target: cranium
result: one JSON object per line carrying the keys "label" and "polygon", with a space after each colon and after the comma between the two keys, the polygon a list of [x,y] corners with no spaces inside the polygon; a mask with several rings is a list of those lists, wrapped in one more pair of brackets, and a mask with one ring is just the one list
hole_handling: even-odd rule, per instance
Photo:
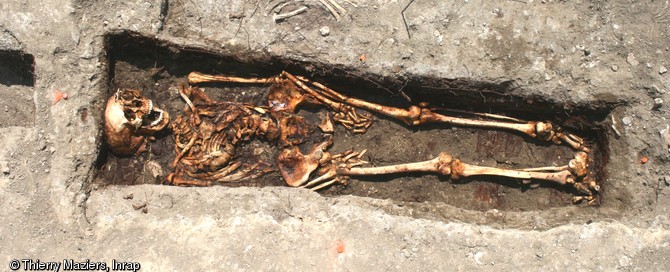
{"label": "cranium", "polygon": [[166,127],[169,121],[169,116],[167,112],[162,110],[155,106],[152,101],[142,96],[140,90],[126,89],[118,89],[116,93],[108,99],[104,115],[105,139],[112,152],[117,155],[126,156],[135,154],[146,141],[145,137],[153,135]]}

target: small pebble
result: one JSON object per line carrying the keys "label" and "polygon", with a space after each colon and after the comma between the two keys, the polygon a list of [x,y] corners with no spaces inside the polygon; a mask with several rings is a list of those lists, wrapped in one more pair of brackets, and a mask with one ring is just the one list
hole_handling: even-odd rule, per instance
{"label": "small pebble", "polygon": [[330,30],[328,26],[324,26],[319,29],[320,34],[325,37],[326,35],[327,37],[330,33]]}
{"label": "small pebble", "polygon": [[623,256],[619,259],[618,263],[620,267],[627,267],[631,265],[631,261],[629,257],[625,256]]}
{"label": "small pebble", "polygon": [[656,109],[660,108],[663,104],[663,99],[659,97],[660,98],[655,98],[654,101],[654,109]]}
{"label": "small pebble", "polygon": [[664,182],[664,183],[666,186],[670,186],[670,176],[666,176],[662,178]]}
{"label": "small pebble", "polygon": [[483,258],[484,252],[479,251],[474,254],[474,259],[477,264],[481,265],[485,264],[481,261],[482,256]]}
{"label": "small pebble", "polygon": [[611,67],[612,71],[616,71],[615,72],[618,70],[618,66],[616,65],[612,65]]}
{"label": "small pebble", "polygon": [[668,150],[670,153],[670,127],[669,125],[665,125],[667,126],[663,129],[661,129],[659,130],[661,137],[664,141],[666,145],[669,149]]}
{"label": "small pebble", "polygon": [[396,64],[395,66],[394,64],[391,68],[391,72],[395,73],[399,73],[401,71],[401,67],[400,66]]}
{"label": "small pebble", "polygon": [[665,66],[661,65],[659,69],[659,74],[663,74],[667,72],[667,68]]}
{"label": "small pebble", "polygon": [[401,59],[408,59],[413,55],[414,51],[412,50],[406,50],[408,51],[403,51],[401,57]]}
{"label": "small pebble", "polygon": [[628,124],[629,126],[632,122],[632,119],[629,117],[627,116],[622,118],[622,123],[627,126]]}
{"label": "small pebble", "polygon": [[629,53],[627,56],[626,61],[632,66],[637,66],[639,63],[636,59],[633,53]]}

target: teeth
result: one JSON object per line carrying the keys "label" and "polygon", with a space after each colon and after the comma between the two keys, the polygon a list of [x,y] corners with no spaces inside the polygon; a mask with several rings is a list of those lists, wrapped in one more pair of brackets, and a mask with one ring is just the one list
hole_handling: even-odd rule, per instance
{"label": "teeth", "polygon": [[163,117],[163,111],[157,111],[159,114],[158,118],[152,122],[151,122],[150,126],[154,126],[159,124],[162,121]]}
{"label": "teeth", "polygon": [[152,100],[149,100],[149,108],[148,112],[149,114],[152,110],[153,112],[153,104]]}

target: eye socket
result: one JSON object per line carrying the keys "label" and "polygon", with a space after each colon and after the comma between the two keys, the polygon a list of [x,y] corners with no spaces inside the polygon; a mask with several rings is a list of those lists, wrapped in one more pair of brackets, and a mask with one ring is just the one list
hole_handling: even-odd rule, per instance
{"label": "eye socket", "polygon": [[128,120],[134,120],[135,118],[135,113],[131,110],[125,110],[124,113],[125,118]]}
{"label": "eye socket", "polygon": [[128,101],[126,100],[132,100],[134,98],[132,94],[126,91],[122,91],[119,95],[120,99]]}
{"label": "eye socket", "polygon": [[142,102],[138,100],[136,100],[132,102],[133,106],[138,107],[142,106]]}

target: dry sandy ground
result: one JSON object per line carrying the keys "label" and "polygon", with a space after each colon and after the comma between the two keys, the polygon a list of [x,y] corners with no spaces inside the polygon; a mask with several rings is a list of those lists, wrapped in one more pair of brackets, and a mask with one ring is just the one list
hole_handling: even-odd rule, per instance
{"label": "dry sandy ground", "polygon": [[[277,270],[303,271],[432,270],[625,270],[664,271],[669,269],[670,185],[670,72],[670,4],[666,1],[424,1],[375,1],[339,2],[347,11],[338,22],[319,1],[295,2],[281,8],[278,1],[211,1],[203,0],[125,1],[7,0],[0,3],[0,196],[0,261],[6,269],[14,259],[62,263],[64,259],[112,264],[112,260],[140,263],[142,271]],[[335,84],[362,83],[355,92],[389,101],[404,101],[398,90],[416,95],[465,98],[462,108],[563,121],[575,115],[593,126],[581,130],[600,133],[593,140],[605,157],[601,206],[587,207],[569,204],[569,194],[553,188],[530,189],[478,180],[457,184],[431,176],[400,177],[387,185],[366,181],[352,181],[352,188],[320,194],[306,190],[276,186],[182,188],[153,184],[105,185],[101,131],[103,106],[111,88],[134,81],[153,96],[184,78],[180,71],[201,65],[180,59],[202,61],[209,71],[236,71],[231,65],[261,66],[263,71],[293,69]],[[505,159],[489,159],[474,148],[480,138],[495,143],[498,136],[459,128],[416,130],[382,119],[367,139],[344,134],[342,144],[382,144],[376,151],[379,164],[426,159],[445,143],[428,141],[437,137],[464,138],[448,149],[485,165],[501,164]],[[273,21],[274,10],[287,10],[305,5],[306,12],[282,21]],[[508,146],[500,152],[519,153],[512,147],[526,141],[500,136]],[[560,151],[536,159],[551,165]],[[169,53],[122,52],[118,50],[165,50]],[[144,71],[158,71],[153,78],[137,78]],[[67,98],[54,103],[56,90],[67,94]],[[200,54],[211,54],[217,58],[204,59]]]}

